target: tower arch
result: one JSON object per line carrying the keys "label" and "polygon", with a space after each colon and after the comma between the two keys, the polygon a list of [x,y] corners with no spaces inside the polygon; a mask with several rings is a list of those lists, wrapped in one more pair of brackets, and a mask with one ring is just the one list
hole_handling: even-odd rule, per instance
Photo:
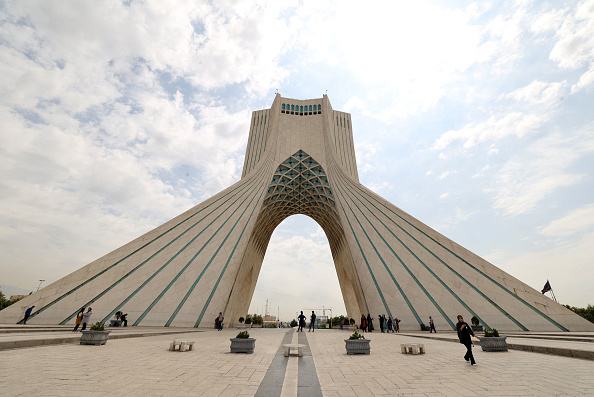
{"label": "tower arch", "polygon": [[[401,329],[417,330],[430,315],[438,328],[454,328],[455,315],[476,316],[486,329],[546,331],[594,331],[594,325],[431,228],[359,183],[350,114],[333,110],[328,97],[306,100],[284,99],[278,93],[270,109],[253,111],[241,180],[169,221],[22,300],[20,306],[13,305],[0,312],[0,322],[16,322],[22,318],[20,307],[36,305],[28,323],[61,324],[73,323],[79,308],[92,306],[95,319],[106,322],[119,310],[128,313],[128,320],[135,325],[168,326],[212,326],[210,320],[223,311],[229,327],[247,313],[268,243],[275,228],[289,215],[303,214],[315,220],[327,235],[348,316],[356,319],[361,313],[384,314],[401,319]],[[295,111],[312,107],[312,114]]]}

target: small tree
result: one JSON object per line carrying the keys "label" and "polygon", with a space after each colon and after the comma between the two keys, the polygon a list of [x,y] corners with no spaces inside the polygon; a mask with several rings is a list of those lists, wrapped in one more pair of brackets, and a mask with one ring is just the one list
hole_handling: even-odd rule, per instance
{"label": "small tree", "polygon": [[239,321],[239,323],[243,324],[245,320],[244,317],[240,317],[238,321]]}
{"label": "small tree", "polygon": [[471,321],[472,325],[477,326],[481,323],[480,322],[479,319],[475,316],[474,315],[471,319]]}
{"label": "small tree", "polygon": [[298,324],[296,320],[294,319],[290,322],[290,326],[292,327],[296,327]]}
{"label": "small tree", "polygon": [[1,310],[23,299],[21,296],[21,298],[13,299],[7,299],[4,294],[0,290],[0,310]]}
{"label": "small tree", "polygon": [[252,324],[253,320],[251,315],[247,314],[249,315],[246,315],[245,324],[248,325]]}
{"label": "small tree", "polygon": [[252,320],[254,324],[257,324],[262,325],[263,323],[263,319],[261,315],[254,314]]}
{"label": "small tree", "polygon": [[350,325],[354,325],[355,323],[355,321],[352,317],[349,321]]}

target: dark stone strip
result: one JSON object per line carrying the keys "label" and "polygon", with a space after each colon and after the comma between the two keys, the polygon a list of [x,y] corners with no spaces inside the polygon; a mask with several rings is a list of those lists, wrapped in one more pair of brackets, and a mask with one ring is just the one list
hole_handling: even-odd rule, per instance
{"label": "dark stone strip", "polygon": [[306,345],[303,351],[303,357],[299,358],[298,371],[298,389],[297,394],[298,396],[317,397],[321,397],[323,396],[313,357],[305,333],[300,333],[298,343]]}
{"label": "dark stone strip", "polygon": [[286,333],[277,352],[270,365],[254,397],[280,397],[286,371],[288,361],[284,356],[284,350],[281,345],[291,343],[294,330],[290,329]]}

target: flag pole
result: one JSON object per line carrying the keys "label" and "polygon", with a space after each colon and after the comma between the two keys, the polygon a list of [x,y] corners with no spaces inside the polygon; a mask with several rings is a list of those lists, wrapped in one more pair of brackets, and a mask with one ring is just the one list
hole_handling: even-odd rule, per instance
{"label": "flag pole", "polygon": [[550,290],[552,296],[554,300],[554,301],[558,303],[558,301],[557,301],[554,293],[552,287]]}

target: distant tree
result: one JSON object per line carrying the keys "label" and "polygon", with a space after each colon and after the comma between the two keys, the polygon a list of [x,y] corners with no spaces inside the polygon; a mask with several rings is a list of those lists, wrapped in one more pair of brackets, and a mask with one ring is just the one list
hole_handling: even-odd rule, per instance
{"label": "distant tree", "polygon": [[7,299],[4,294],[0,290],[0,310],[1,310],[19,301],[24,298],[12,299]]}
{"label": "distant tree", "polygon": [[245,324],[248,325],[252,324],[253,320],[251,315],[249,314],[246,315]]}
{"label": "distant tree", "polygon": [[590,305],[589,304],[586,308],[582,308],[574,307],[568,305],[564,305],[565,307],[589,321],[593,323],[594,323],[594,306]]}
{"label": "distant tree", "polygon": [[255,314],[252,316],[252,320],[254,324],[257,324],[262,325],[263,323],[263,319],[261,315]]}
{"label": "distant tree", "polygon": [[244,317],[240,317],[239,319],[239,323],[244,323],[245,320]]}
{"label": "distant tree", "polygon": [[341,320],[344,320],[344,324],[348,324],[349,323],[349,319],[346,317],[342,315],[335,317],[333,317],[325,322],[328,324],[330,324],[330,320],[332,323],[332,327],[340,325]]}
{"label": "distant tree", "polygon": [[296,320],[294,319],[290,322],[290,326],[292,327],[296,327],[298,324]]}

